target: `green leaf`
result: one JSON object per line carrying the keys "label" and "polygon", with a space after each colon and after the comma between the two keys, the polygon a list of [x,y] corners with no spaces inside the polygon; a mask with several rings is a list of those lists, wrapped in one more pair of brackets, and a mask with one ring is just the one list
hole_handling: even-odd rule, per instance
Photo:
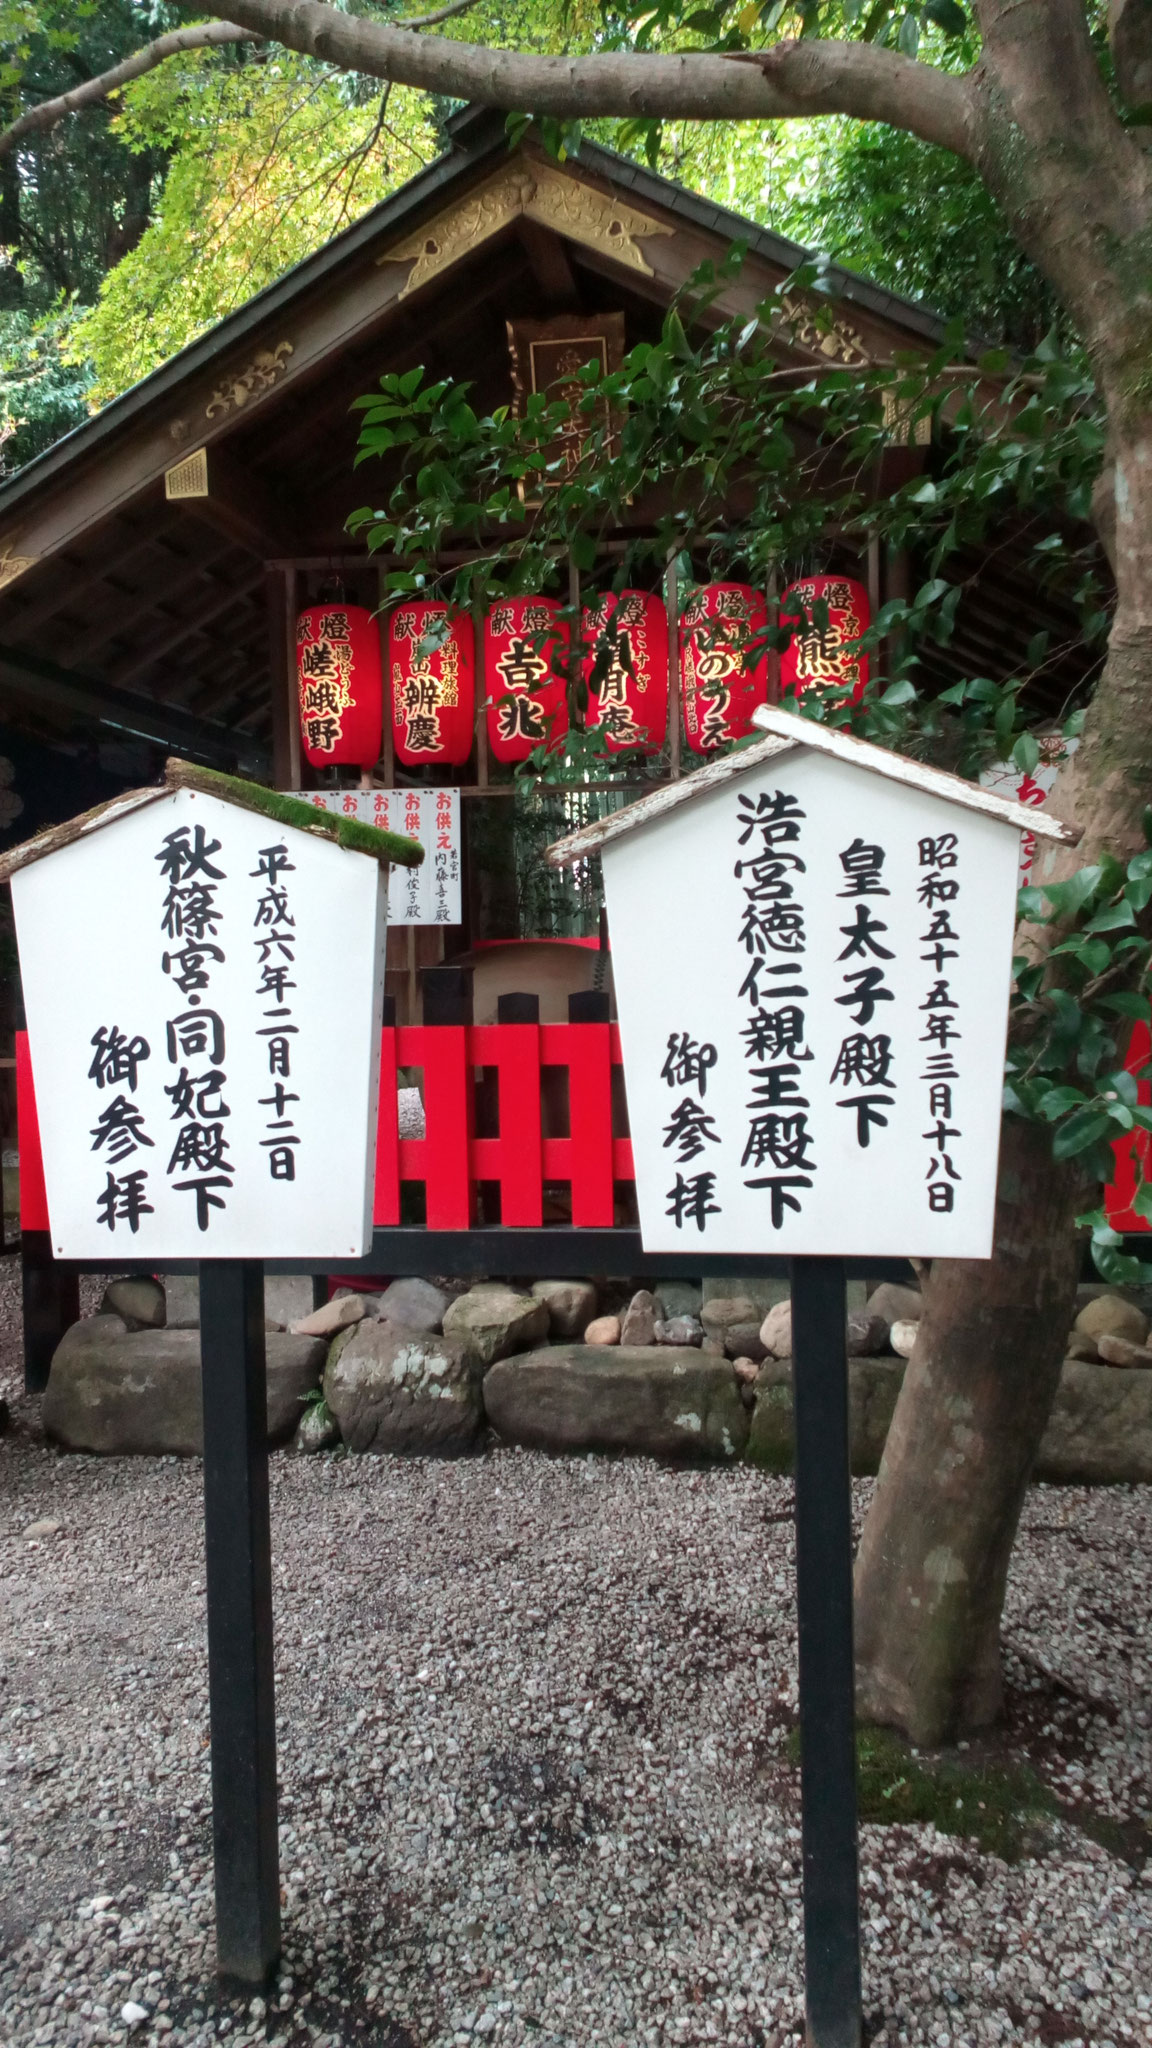
{"label": "green leaf", "polygon": [[909,679],[903,679],[888,686],[878,699],[878,703],[886,708],[895,708],[914,701],[919,694]]}
{"label": "green leaf", "polygon": [[1058,1160],[1073,1157],[1085,1151],[1108,1130],[1110,1122],[1109,1114],[1091,1108],[1087,1108],[1070,1116],[1055,1133],[1053,1141],[1053,1157]]}
{"label": "green leaf", "polygon": [[1104,996],[1098,999],[1100,1007],[1113,1013],[1146,1022],[1152,1019],[1152,1001],[1148,996],[1129,991],[1124,991]]}
{"label": "green leaf", "polygon": [[1018,890],[1017,907],[1018,919],[1037,922],[1046,921],[1049,915],[1046,903],[1046,892],[1038,886],[1029,885]]}
{"label": "green leaf", "polygon": [[924,9],[925,16],[943,30],[948,36],[960,36],[966,32],[968,24],[963,9],[957,4],[957,0],[925,0]]}
{"label": "green leaf", "polygon": [[1068,1086],[1054,1086],[1045,1093],[1039,1103],[1040,1113],[1046,1121],[1054,1121],[1074,1108],[1081,1107],[1085,1104],[1086,1099],[1082,1091]]}
{"label": "green leaf", "polygon": [[689,362],[694,361],[694,354],[681,318],[676,309],[672,308],[666,316],[664,327],[665,332],[676,353],[681,359]]}
{"label": "green leaf", "polygon": [[1013,763],[1022,773],[1030,774],[1037,764],[1040,757],[1039,745],[1033,733],[1025,731],[1016,741],[1013,747],[1011,758]]}
{"label": "green leaf", "polygon": [[1063,883],[1045,885],[1044,892],[1052,906],[1061,915],[1071,914],[1083,907],[1093,897],[1103,872],[1099,865],[1089,865],[1077,871]]}
{"label": "green leaf", "polygon": [[1059,1028],[1067,1034],[1079,1036],[1080,1032],[1083,1027],[1083,1018],[1079,1006],[1065,989],[1054,987],[1048,993],[1048,999],[1057,1016]]}
{"label": "green leaf", "polygon": [[1098,1271],[1103,1279],[1111,1285],[1130,1284],[1152,1284],[1152,1266],[1136,1257],[1119,1252],[1094,1237],[1092,1245],[1092,1256]]}
{"label": "green leaf", "polygon": [[1134,926],[1135,918],[1131,904],[1125,900],[1117,904],[1107,905],[1095,914],[1084,927],[1085,933],[1096,933]]}

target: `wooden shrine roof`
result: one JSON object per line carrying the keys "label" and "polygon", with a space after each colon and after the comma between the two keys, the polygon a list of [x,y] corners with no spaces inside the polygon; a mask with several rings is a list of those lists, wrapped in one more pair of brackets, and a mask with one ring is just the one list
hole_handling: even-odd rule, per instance
{"label": "wooden shrine roof", "polygon": [[[376,571],[343,531],[348,513],[378,486],[372,467],[353,473],[358,418],[348,408],[387,369],[471,380],[478,406],[507,403],[512,391],[505,322],[563,311],[623,310],[629,344],[656,335],[667,302],[706,257],[716,261],[736,238],[748,245],[743,271],[722,286],[719,314],[749,313],[806,255],[796,246],[590,142],[560,166],[529,141],[510,154],[501,117],[468,109],[451,123],[452,148],[381,205],[0,486],[0,715],[46,740],[98,724],[251,776],[270,775],[274,734],[273,641],[285,632],[283,564],[319,571],[336,558],[349,568],[349,595],[372,601]],[[1007,674],[1041,624],[1069,649],[1052,663],[1048,686],[1054,710],[1085,671],[1071,606],[1028,581],[1019,535],[972,564],[973,584],[940,671]],[[784,364],[857,363],[939,343],[941,323],[925,309],[834,267],[831,336],[803,320],[771,346]],[[173,498],[183,464],[206,495]]]}

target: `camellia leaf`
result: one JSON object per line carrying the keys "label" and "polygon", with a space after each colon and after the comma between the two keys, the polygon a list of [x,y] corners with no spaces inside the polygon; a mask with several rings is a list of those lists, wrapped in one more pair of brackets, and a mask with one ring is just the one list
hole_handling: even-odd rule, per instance
{"label": "camellia leaf", "polygon": [[1117,904],[1107,905],[1096,913],[1084,927],[1085,933],[1098,933],[1133,926],[1136,920],[1131,904],[1125,900]]}
{"label": "camellia leaf", "polygon": [[1152,998],[1129,990],[1099,997],[1100,1006],[1115,1014],[1129,1017],[1142,1021],[1149,1021],[1152,1016]]}
{"label": "camellia leaf", "polygon": [[1057,1160],[1073,1157],[1085,1151],[1109,1129],[1110,1119],[1106,1112],[1087,1108],[1068,1117],[1056,1132],[1053,1141],[1053,1155]]}

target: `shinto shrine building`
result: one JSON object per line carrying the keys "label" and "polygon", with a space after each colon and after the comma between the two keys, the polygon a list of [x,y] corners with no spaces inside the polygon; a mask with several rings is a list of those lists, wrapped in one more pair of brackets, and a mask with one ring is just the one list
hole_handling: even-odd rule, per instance
{"label": "shinto shrine building", "polygon": [[[382,562],[350,539],[344,522],[366,491],[352,470],[360,416],[349,408],[388,369],[470,381],[478,409],[508,404],[525,372],[524,340],[587,339],[617,348],[656,338],[668,303],[706,258],[718,265],[736,238],[747,246],[743,267],[719,290],[716,317],[749,314],[805,257],[799,248],[591,142],[561,165],[529,139],[511,151],[501,116],[469,108],[452,120],[448,152],[383,204],[0,486],[0,753],[11,758],[24,814],[0,829],[1,846],[128,787],[157,778],[170,752],[296,790],[359,783],[358,773],[315,768],[300,745],[296,621],[338,575],[349,602],[376,610]],[[389,981],[401,1023],[415,1017],[420,969],[447,958],[480,961],[486,942],[540,942],[488,978],[493,989],[585,987],[595,971],[592,954],[565,948],[561,966],[544,943],[564,929],[538,875],[528,887],[511,770],[490,744],[483,705],[493,686],[481,659],[471,751],[452,770],[398,761],[386,715],[372,786],[413,791],[450,784],[458,790],[462,884],[457,916],[399,924],[389,934]],[[1029,638],[1044,624],[1059,647],[1043,685],[1053,714],[1085,677],[1074,609],[1030,580],[1025,535],[1006,533],[995,549],[959,564],[967,585],[952,643],[931,652],[928,684],[975,673],[1007,678],[1023,666]],[[857,366],[939,346],[943,328],[929,310],[834,268],[831,322],[800,317],[768,343],[781,366]],[[874,606],[911,588],[917,564],[876,547],[863,559],[835,558],[836,572],[858,579]],[[676,660],[671,661],[668,743],[647,773],[675,778],[689,765]],[[932,458],[931,448],[893,446],[879,487]],[[566,822],[555,814],[537,836],[541,848]],[[630,515],[640,528],[652,510],[638,503]]]}

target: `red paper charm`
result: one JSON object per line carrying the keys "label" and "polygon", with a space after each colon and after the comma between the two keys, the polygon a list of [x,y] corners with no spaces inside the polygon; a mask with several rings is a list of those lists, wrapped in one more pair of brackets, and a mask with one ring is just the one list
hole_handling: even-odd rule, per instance
{"label": "red paper charm", "polygon": [[686,605],[680,620],[681,678],[685,730],[689,748],[702,755],[751,732],[751,713],[768,699],[770,673],[776,663],[767,650],[759,652],[750,666],[745,666],[744,652],[750,641],[759,638],[767,626],[767,607],[763,595],[747,584],[717,583],[698,590]]}
{"label": "red paper charm", "polygon": [[568,724],[565,674],[570,640],[565,626],[558,623],[559,602],[536,596],[506,599],[493,606],[485,622],[485,676],[489,747],[495,759],[504,763],[524,760],[543,740],[555,745],[566,733]]}
{"label": "red paper charm", "polygon": [[[627,589],[619,594],[607,593],[583,614],[583,640],[588,650],[583,661],[583,675],[589,691],[587,722],[589,728],[603,728],[608,752],[635,750],[656,755],[666,738],[668,710],[668,619],[663,600],[651,594]],[[607,668],[601,659],[599,682],[595,678],[598,650],[607,651]]]}
{"label": "red paper charm", "polygon": [[445,633],[448,611],[442,603],[415,601],[402,604],[392,613],[389,624],[389,661],[391,706],[395,759],[405,766],[460,766],[467,762],[473,745],[475,705],[475,642],[470,618],[458,614]]}
{"label": "red paper charm", "polygon": [[[794,628],[793,637],[780,659],[781,694],[798,695],[816,683],[851,689],[853,702],[860,701],[869,679],[870,666],[868,653],[845,651],[845,643],[854,640],[872,624],[868,593],[861,583],[848,577],[820,574],[795,582],[784,591],[780,607],[780,626]],[[814,622],[811,614],[817,599],[827,604],[828,624],[825,629]]]}
{"label": "red paper charm", "polygon": [[382,740],[382,668],[377,621],[366,608],[344,603],[311,606],[300,613],[297,622],[297,659],[301,736],[306,755],[312,766],[351,765],[369,769],[379,760]]}

